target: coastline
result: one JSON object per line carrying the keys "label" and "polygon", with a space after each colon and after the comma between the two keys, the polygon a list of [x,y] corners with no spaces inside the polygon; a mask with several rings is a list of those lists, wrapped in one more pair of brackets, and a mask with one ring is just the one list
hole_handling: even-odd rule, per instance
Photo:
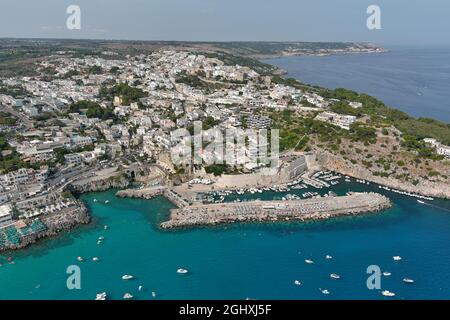
{"label": "coastline", "polygon": [[[265,62],[261,60],[276,59],[286,58],[293,57],[324,57],[328,56],[351,55],[355,55],[378,54],[382,54],[391,52],[390,49],[383,48],[379,48],[379,50],[367,51],[349,51],[335,52],[313,53],[304,53],[300,52],[296,53],[288,53],[266,54],[262,54],[250,55],[251,58],[259,60],[262,62]],[[288,71],[285,72],[288,73]]]}

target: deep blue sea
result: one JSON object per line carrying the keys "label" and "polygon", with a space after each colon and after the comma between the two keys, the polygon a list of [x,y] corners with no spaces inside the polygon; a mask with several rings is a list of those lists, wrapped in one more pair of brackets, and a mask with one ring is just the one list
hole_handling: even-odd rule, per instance
{"label": "deep blue sea", "polygon": [[[261,224],[254,223],[170,231],[159,231],[158,224],[166,218],[172,205],[162,197],[153,200],[117,199],[112,191],[82,195],[93,217],[93,223],[60,236],[42,241],[24,250],[0,255],[0,299],[93,299],[96,293],[106,291],[111,299],[121,299],[125,292],[132,293],[136,299],[152,299],[151,291],[156,292],[156,299],[391,299],[383,297],[378,290],[368,290],[366,269],[370,265],[378,265],[381,269],[392,273],[391,277],[382,277],[381,288],[397,293],[395,299],[450,299],[450,201],[436,200],[426,205],[419,204],[415,199],[383,191],[393,201],[394,207],[379,214],[350,218],[340,218],[325,222]],[[436,116],[441,119],[450,119],[448,91],[442,80],[449,79],[449,51],[393,51],[387,54],[322,57],[306,57],[272,60],[302,80],[331,87],[347,87],[373,94],[394,106],[417,115]],[[72,264],[81,267],[81,290],[68,290],[66,284],[66,268]],[[332,189],[340,195],[349,191],[379,191],[378,187],[344,182]],[[273,199],[282,195],[269,192],[244,197],[251,198]],[[135,280],[124,281],[120,278],[125,274],[135,275]],[[177,268],[187,268],[190,272],[186,275],[176,274]],[[402,282],[403,277],[411,277],[416,283],[408,285]],[[330,273],[339,273],[343,277],[339,280],[329,279]],[[397,263],[391,258],[398,254],[404,259]],[[330,290],[331,295],[323,295],[318,288]],[[106,237],[101,245],[97,245],[97,238]],[[313,259],[315,264],[305,264],[304,259]],[[15,264],[9,264],[6,259],[13,256]],[[333,255],[333,260],[325,260],[326,254]],[[85,262],[76,261],[78,256],[85,257]],[[301,286],[294,286],[295,279],[301,281]],[[91,257],[99,257],[101,261],[93,262]],[[145,289],[138,291],[140,284]],[[429,101],[426,105],[418,101]]]}
{"label": "deep blue sea", "polygon": [[367,93],[376,97],[385,102],[389,106],[402,110],[416,117],[430,117],[450,123],[450,47],[417,47],[394,46],[386,48],[391,50],[387,53],[373,54],[340,55],[318,57],[308,56],[268,59],[263,62],[276,65],[288,71],[288,77],[294,77],[305,83],[327,87],[332,89],[340,87],[348,88],[363,93]]}

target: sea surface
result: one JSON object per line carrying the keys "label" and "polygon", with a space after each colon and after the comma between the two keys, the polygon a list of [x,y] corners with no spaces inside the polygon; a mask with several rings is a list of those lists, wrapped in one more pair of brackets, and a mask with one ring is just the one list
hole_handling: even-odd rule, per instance
{"label": "sea surface", "polygon": [[[161,231],[157,226],[167,218],[172,204],[163,198],[144,200],[115,198],[115,191],[86,194],[81,197],[88,207],[93,217],[92,223],[51,239],[46,239],[24,250],[0,255],[0,299],[94,299],[96,293],[106,291],[110,299],[121,299],[124,293],[129,292],[137,299],[153,299],[151,292],[156,292],[156,299],[446,299],[450,299],[450,201],[444,200],[428,201],[424,206],[412,198],[382,190],[374,185],[363,185],[353,182],[344,182],[330,189],[341,195],[349,191],[375,191],[384,193],[393,201],[393,207],[380,213],[351,218],[341,218],[319,222],[250,223],[169,231]],[[385,54],[320,57],[299,57],[270,60],[303,81],[330,87],[346,87],[372,94],[392,105],[415,115],[432,116],[446,121],[450,120],[449,103],[449,50],[419,48],[411,51],[401,48]],[[382,271],[389,271],[393,275],[381,278],[381,289],[397,293],[395,298],[382,297],[379,290],[368,290],[366,283],[368,276],[366,270],[369,265],[378,265]],[[79,265],[81,272],[81,290],[68,290],[66,283],[68,276],[66,269],[72,265]],[[283,194],[267,192],[263,194],[245,195],[240,199],[279,199]],[[120,278],[125,274],[135,275],[135,279],[126,282]],[[402,282],[403,277],[413,278],[416,283],[408,285]],[[330,273],[339,273],[343,277],[339,280],[329,279]],[[187,268],[190,274],[180,275],[175,271],[179,268]],[[330,290],[331,295],[323,295],[318,288]],[[397,263],[391,258],[399,254],[403,259]],[[289,193],[301,194],[309,190],[293,190]],[[315,264],[305,264],[304,259],[312,259]],[[85,262],[76,261],[78,256],[85,257]],[[102,244],[96,244],[99,237],[105,238]],[[324,255],[332,255],[334,259],[326,260]],[[7,261],[8,257],[14,258],[13,265]],[[101,261],[93,262],[92,257],[99,257]],[[303,285],[293,285],[298,279]],[[235,200],[231,195],[226,201]]]}
{"label": "sea surface", "polygon": [[[157,299],[385,299],[378,290],[369,290],[366,285],[368,265],[378,265],[382,271],[392,272],[391,277],[382,277],[381,288],[397,293],[396,299],[450,299],[450,202],[441,200],[430,201],[428,205],[421,205],[415,199],[382,190],[395,203],[392,208],[381,213],[349,218],[340,218],[323,222],[252,223],[188,229],[175,231],[160,231],[157,225],[166,218],[172,205],[163,197],[152,200],[120,199],[115,197],[115,189],[107,192],[86,194],[82,196],[93,215],[93,223],[52,239],[47,239],[25,250],[0,256],[0,299],[93,299],[96,293],[106,291],[110,299],[121,299],[124,293],[129,292],[137,299],[152,299],[152,291]],[[81,270],[81,290],[69,290],[66,285],[67,277],[66,271],[69,265],[78,265]],[[350,191],[381,191],[375,186],[344,182],[330,189],[340,195]],[[262,194],[239,196],[243,199],[278,199],[284,194],[268,192]],[[403,277],[411,277],[416,283],[408,285],[402,282]],[[120,278],[125,274],[131,274],[136,278],[126,282]],[[190,274],[182,275],[175,272],[179,268],[187,268]],[[342,278],[338,280],[330,280],[330,273],[338,273]],[[398,254],[404,259],[397,263],[391,258]],[[331,295],[323,295],[318,288],[330,290]],[[301,194],[307,190],[293,190],[289,193]],[[8,256],[14,257],[14,265],[7,262]],[[305,264],[304,259],[312,259],[315,264]],[[96,240],[104,236],[104,242],[98,245]],[[92,257],[99,257],[101,261],[93,262]],[[331,260],[325,259],[325,255],[334,256]],[[84,257],[85,261],[77,261],[78,256]],[[298,279],[303,285],[293,285]],[[226,200],[231,201],[237,196],[231,196]],[[145,289],[138,291],[140,284]]]}
{"label": "sea surface", "polygon": [[331,88],[347,88],[363,93],[367,93],[383,101],[389,106],[402,110],[415,117],[430,117],[450,123],[450,47],[446,46],[437,47],[417,46],[413,47],[397,46],[388,46],[389,52],[377,54],[359,54],[324,56],[320,57],[314,56],[286,57],[264,60],[264,62],[279,66],[288,72],[287,76],[296,78],[305,83]]}

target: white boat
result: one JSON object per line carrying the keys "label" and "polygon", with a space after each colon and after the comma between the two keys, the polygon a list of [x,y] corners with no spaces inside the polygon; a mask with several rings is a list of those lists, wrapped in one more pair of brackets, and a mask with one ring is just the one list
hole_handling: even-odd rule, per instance
{"label": "white boat", "polygon": [[132,275],[123,275],[122,278],[122,280],[130,280],[134,278]]}
{"label": "white boat", "polygon": [[383,272],[383,276],[387,276],[386,277],[391,275],[391,273],[389,272]]}
{"label": "white boat", "polygon": [[399,256],[394,256],[393,259],[395,261],[399,261],[403,259]]}
{"label": "white boat", "polygon": [[305,263],[309,264],[313,264],[314,262],[314,261],[309,259],[305,259]]}
{"label": "white boat", "polygon": [[425,202],[421,200],[417,200],[417,202],[421,204],[425,204]]}
{"label": "white boat", "polygon": [[141,284],[138,288],[138,291],[142,291],[143,287]]}
{"label": "white boat", "polygon": [[100,260],[98,257],[93,257],[92,260],[96,262]]}
{"label": "white boat", "polygon": [[177,268],[177,273],[182,274],[187,274],[188,272],[188,270],[187,269],[179,268],[178,270]]}
{"label": "white boat", "polygon": [[101,241],[102,240],[104,240],[104,236],[101,236],[97,239]]}
{"label": "white boat", "polygon": [[319,290],[323,293],[321,294],[329,295],[330,293],[330,291],[326,289],[323,289],[319,288]]}
{"label": "white boat", "polygon": [[414,283],[414,280],[409,278],[405,278],[404,277],[403,282],[410,284]]}
{"label": "white boat", "polygon": [[106,292],[104,292],[96,294],[96,296],[95,300],[106,300],[107,296]]}
{"label": "white boat", "polygon": [[329,259],[327,260],[334,258],[330,255],[326,255],[326,259]]}
{"label": "white boat", "polygon": [[330,274],[330,278],[335,279],[340,279],[341,278],[340,275],[339,275],[335,273],[331,273],[333,274]]}
{"label": "white boat", "polygon": [[103,243],[102,240],[98,240],[97,243],[97,245],[99,245]]}
{"label": "white boat", "polygon": [[297,280],[295,280],[294,283],[296,286],[300,286],[301,284],[301,282]]}
{"label": "white boat", "polygon": [[105,225],[104,228],[104,230],[107,230],[108,229],[108,225]]}
{"label": "white boat", "polygon": [[391,292],[387,290],[385,290],[380,293],[384,296],[391,297],[395,296],[395,293]]}
{"label": "white boat", "polygon": [[97,199],[93,199],[93,202],[97,202],[98,200]]}
{"label": "white boat", "polygon": [[76,258],[78,259],[77,260],[81,262],[84,261],[84,258],[80,256]]}
{"label": "white boat", "polygon": [[123,299],[133,299],[133,295],[129,293],[125,293],[123,297]]}
{"label": "white boat", "polygon": [[109,202],[109,200],[107,200],[103,203],[108,204]]}
{"label": "white boat", "polygon": [[152,293],[152,297],[155,298],[156,296],[156,292],[153,291]]}

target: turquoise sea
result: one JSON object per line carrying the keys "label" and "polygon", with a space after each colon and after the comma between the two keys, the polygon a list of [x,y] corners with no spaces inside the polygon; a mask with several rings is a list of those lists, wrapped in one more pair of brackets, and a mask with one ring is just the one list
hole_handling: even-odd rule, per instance
{"label": "turquoise sea", "polygon": [[[380,214],[351,218],[341,218],[325,222],[262,224],[239,224],[209,228],[200,228],[172,231],[160,231],[157,225],[166,218],[172,205],[163,198],[151,200],[117,199],[112,190],[107,192],[82,195],[93,217],[93,223],[52,239],[44,240],[24,250],[0,255],[0,299],[93,299],[96,293],[106,291],[111,299],[121,299],[125,292],[130,292],[138,299],[152,299],[151,291],[155,291],[158,299],[391,299],[381,296],[380,292],[368,290],[366,286],[366,268],[370,265],[379,265],[382,270],[392,272],[391,276],[382,278],[382,289],[396,292],[396,299],[450,299],[450,201],[436,200],[427,205],[420,205],[415,199],[384,191],[395,204],[392,208]],[[340,56],[326,57],[298,57],[271,61],[289,70],[291,75],[308,82],[331,87],[342,86],[374,94],[391,105],[416,115],[434,116],[445,121],[450,119],[448,92],[450,52],[441,48],[434,50],[424,48],[413,51],[402,48],[383,55]],[[79,265],[81,269],[81,290],[68,290],[66,286],[66,268],[71,265]],[[344,183],[331,189],[340,195],[348,191],[380,191],[376,186],[353,183]],[[271,192],[243,197],[269,199],[282,196]],[[120,280],[123,274],[132,274],[137,278],[130,281]],[[401,282],[405,276],[416,280],[411,286]],[[338,273],[343,277],[339,280],[330,280],[329,273]],[[188,268],[189,275],[176,274],[177,268]],[[403,261],[393,262],[393,255],[402,255]],[[332,293],[325,297],[318,288],[327,289]],[[102,245],[95,244],[100,236],[106,237]],[[304,259],[312,259],[315,263],[311,265],[305,264]],[[15,264],[9,264],[6,259],[13,256]],[[77,262],[77,256],[84,256],[85,262]],[[294,286],[294,280],[302,281],[302,286]],[[97,263],[90,260],[96,256],[101,259]],[[334,256],[332,260],[324,259],[327,254]],[[138,291],[140,284],[145,290]]]}
{"label": "turquoise sea", "polygon": [[[158,299],[385,299],[378,291],[368,290],[366,286],[366,268],[370,265],[379,265],[382,270],[392,272],[391,276],[382,278],[382,288],[395,292],[398,299],[450,299],[450,293],[450,201],[436,200],[430,205],[419,205],[415,199],[384,191],[394,202],[394,207],[380,214],[351,218],[341,218],[326,222],[263,224],[252,223],[164,232],[157,228],[158,223],[166,218],[171,204],[163,198],[151,200],[119,199],[114,196],[115,190],[84,195],[82,199],[87,203],[94,217],[93,223],[56,238],[45,240],[23,251],[0,256],[0,299],[93,299],[96,293],[106,291],[112,299],[120,299],[125,292],[130,292],[138,299],[152,299],[151,292],[155,291]],[[66,267],[74,264],[81,267],[81,290],[68,290],[66,286]],[[340,195],[348,191],[380,190],[376,187],[352,183],[342,183],[332,189]],[[248,195],[244,198],[271,199],[282,195],[268,192],[263,194]],[[416,280],[411,286],[401,282],[405,276]],[[177,274],[176,270],[182,267],[191,271],[188,275]],[[135,275],[135,280],[124,281],[120,278],[125,274]],[[339,280],[329,279],[330,273],[338,273],[343,277]],[[325,297],[318,288],[331,290],[331,294]],[[402,255],[403,261],[393,262],[393,255]],[[102,245],[95,244],[100,236],[106,237]],[[13,255],[15,264],[8,264],[6,258]],[[304,259],[312,259],[315,263],[311,265],[305,264]],[[76,256],[84,256],[85,262],[77,262]],[[302,286],[294,286],[294,280],[302,281]],[[325,260],[326,254],[333,255],[333,260]],[[101,259],[97,262],[90,260],[95,256]],[[140,284],[145,290],[138,291]]]}

